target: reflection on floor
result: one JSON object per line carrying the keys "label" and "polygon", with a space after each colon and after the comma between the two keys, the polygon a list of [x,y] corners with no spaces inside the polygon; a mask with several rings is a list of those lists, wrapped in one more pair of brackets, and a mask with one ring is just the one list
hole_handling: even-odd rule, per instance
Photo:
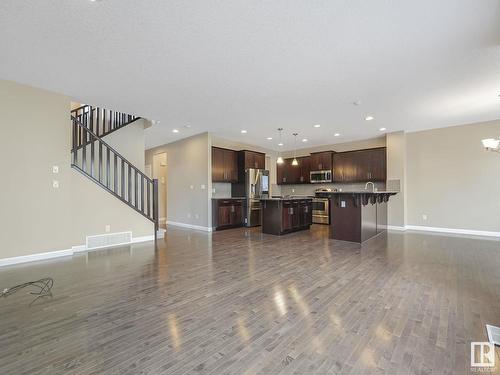
{"label": "reflection on floor", "polygon": [[[403,373],[461,374],[470,372],[470,341],[486,341],[485,323],[500,324],[500,241],[411,233],[388,233],[361,245],[328,240],[328,227],[315,225],[311,230],[280,237],[261,234],[258,228],[221,231],[213,234],[171,228],[155,249],[151,242],[47,262],[30,264],[0,269],[0,288],[47,276],[54,278],[53,296],[29,306],[32,297],[23,292],[0,300],[0,365],[2,374],[170,374],[201,373],[205,374],[282,373],[396,374]],[[499,355],[494,373],[499,373]]]}

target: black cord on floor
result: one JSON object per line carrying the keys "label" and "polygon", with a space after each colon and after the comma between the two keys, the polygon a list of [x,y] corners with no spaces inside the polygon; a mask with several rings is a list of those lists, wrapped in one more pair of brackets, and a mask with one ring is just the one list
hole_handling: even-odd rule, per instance
{"label": "black cord on floor", "polygon": [[38,299],[44,297],[48,296],[52,297],[51,290],[54,284],[54,280],[50,277],[46,277],[35,281],[27,282],[22,284],[16,285],[12,287],[3,289],[0,293],[0,297],[7,297],[11,295],[24,288],[32,286],[38,288],[38,290],[30,292],[30,294],[37,296],[34,301],[32,301],[30,305]]}

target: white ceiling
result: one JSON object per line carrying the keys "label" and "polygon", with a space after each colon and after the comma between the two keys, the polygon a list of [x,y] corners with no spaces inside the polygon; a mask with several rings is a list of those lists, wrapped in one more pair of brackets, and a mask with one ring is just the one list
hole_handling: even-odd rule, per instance
{"label": "white ceiling", "polygon": [[[428,129],[500,118],[500,2],[496,0],[357,0],[187,1],[69,0],[65,1],[1,0],[0,5],[0,77],[67,94],[78,100],[130,112],[161,122],[147,131],[147,146],[151,147],[204,131],[211,131],[218,136],[277,150],[277,127],[285,128],[285,149],[293,148],[292,131],[309,140],[300,146],[331,144],[380,135],[379,128],[386,127],[387,131]],[[372,121],[363,120],[368,114],[376,118]]]}

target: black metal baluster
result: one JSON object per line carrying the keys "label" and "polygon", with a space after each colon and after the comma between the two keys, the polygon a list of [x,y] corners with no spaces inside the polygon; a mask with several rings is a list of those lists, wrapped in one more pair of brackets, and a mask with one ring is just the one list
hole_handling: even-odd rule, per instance
{"label": "black metal baluster", "polygon": [[147,185],[147,214],[149,218],[151,214],[151,202],[150,189],[150,185],[151,185],[149,180],[146,181]]}
{"label": "black metal baluster", "polygon": [[114,191],[116,195],[118,191],[117,188],[118,182],[117,165],[117,155],[118,154],[114,153],[114,187],[113,191]]}
{"label": "black metal baluster", "polygon": [[92,134],[88,134],[90,135],[91,145],[91,157],[90,174],[92,178],[94,175],[94,155],[95,151],[94,146],[94,138]]}
{"label": "black metal baluster", "polygon": [[135,191],[134,192],[134,206],[138,209],[138,174],[137,170],[135,170],[134,177],[134,187]]}
{"label": "black metal baluster", "polygon": [[102,164],[103,152],[102,148],[103,146],[101,142],[99,142],[98,161],[98,179],[102,184]]}
{"label": "black metal baluster", "polygon": [[73,164],[76,165],[77,165],[78,160],[77,151],[78,153],[77,140],[77,132],[79,127],[78,126],[75,119],[73,121],[73,130],[72,128],[73,134],[72,133],[73,143]]}
{"label": "black metal baluster", "polygon": [[125,160],[121,159],[121,196],[124,200],[125,198],[125,174],[124,161]]}
{"label": "black metal baluster", "polygon": [[155,231],[154,235],[156,240],[157,233],[158,229],[158,181],[157,179],[153,179],[153,218],[155,225]]}
{"label": "black metal baluster", "polygon": [[110,150],[107,146],[106,148],[106,187],[109,188],[110,184]]}
{"label": "black metal baluster", "polygon": [[101,136],[102,133],[100,133],[100,112],[101,110],[98,106],[96,109],[96,129],[95,133],[97,136]]}
{"label": "black metal baluster", "polygon": [[106,130],[106,114],[107,110],[105,109],[103,109],[103,127],[101,135],[104,134],[105,134]]}
{"label": "black metal baluster", "polygon": [[[86,142],[83,142],[82,149],[82,169],[85,173],[86,169],[86,149],[87,147]],[[86,127],[83,127],[82,130],[82,139],[83,137],[86,141],[87,134],[86,136]]]}
{"label": "black metal baluster", "polygon": [[141,173],[141,209],[142,213],[146,212],[144,210],[144,177]]}
{"label": "black metal baluster", "polygon": [[128,202],[131,203],[132,195],[132,180],[131,173],[132,169],[130,163],[128,166]]}

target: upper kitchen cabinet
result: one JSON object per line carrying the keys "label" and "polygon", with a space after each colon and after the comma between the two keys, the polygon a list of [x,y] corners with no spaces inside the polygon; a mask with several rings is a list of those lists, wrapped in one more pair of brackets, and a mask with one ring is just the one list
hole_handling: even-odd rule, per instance
{"label": "upper kitchen cabinet", "polygon": [[263,153],[248,150],[238,151],[238,159],[239,167],[244,169],[243,170],[252,168],[255,169],[265,169],[265,154]]}
{"label": "upper kitchen cabinet", "polygon": [[382,148],[378,148],[344,152],[335,154],[333,158],[334,169],[333,174],[333,182],[344,182],[348,183],[353,182],[380,181],[386,181],[386,147]]}
{"label": "upper kitchen cabinet", "polygon": [[284,159],[284,162],[281,164],[277,164],[277,184],[295,184],[310,183],[310,176],[309,174],[310,170],[309,157],[297,157],[298,165],[292,165],[293,158]]}
{"label": "upper kitchen cabinet", "polygon": [[328,170],[332,170],[332,158],[335,152],[331,151],[324,151],[326,152],[322,152],[312,153],[310,156],[310,171]]}
{"label": "upper kitchen cabinet", "polygon": [[236,151],[231,150],[217,147],[212,147],[212,182],[236,182],[238,179],[238,170],[237,155]]}
{"label": "upper kitchen cabinet", "polygon": [[311,169],[310,160],[310,156],[305,156],[307,157],[303,157],[297,158],[299,165],[300,173],[299,171],[298,183],[310,183],[310,173]]}

